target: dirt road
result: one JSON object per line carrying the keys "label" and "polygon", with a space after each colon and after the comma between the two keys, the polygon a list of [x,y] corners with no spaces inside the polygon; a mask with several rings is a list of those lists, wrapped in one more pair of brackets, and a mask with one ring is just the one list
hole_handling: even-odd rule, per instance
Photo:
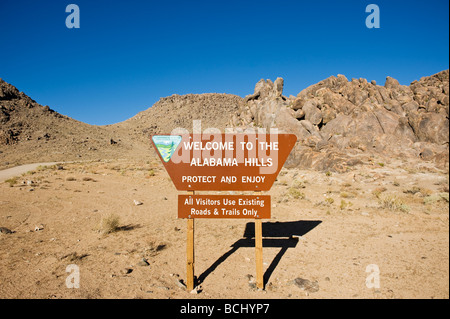
{"label": "dirt road", "polygon": [[60,163],[58,162],[50,162],[46,163],[37,163],[29,164],[18,166],[3,170],[0,171],[0,182],[2,182],[8,179],[36,169],[37,167],[42,166],[49,166],[54,165]]}

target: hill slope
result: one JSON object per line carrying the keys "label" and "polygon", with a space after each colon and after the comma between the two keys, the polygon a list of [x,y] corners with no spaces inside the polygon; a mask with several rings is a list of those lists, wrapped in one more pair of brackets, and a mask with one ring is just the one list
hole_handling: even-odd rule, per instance
{"label": "hill slope", "polygon": [[234,126],[262,127],[267,129],[274,127],[296,134],[299,141],[288,160],[288,166],[307,168],[312,167],[324,170],[344,171],[349,167],[370,159],[374,155],[386,157],[397,156],[403,158],[420,158],[427,161],[433,161],[442,168],[448,168],[449,120],[449,71],[445,70],[434,75],[412,82],[410,86],[400,85],[397,80],[387,76],[385,85],[381,86],[363,79],[353,79],[349,81],[344,75],[332,76],[303,90],[295,97],[282,97],[283,79],[279,78],[274,82],[262,80],[256,84],[254,94],[245,97],[246,104],[239,112],[240,116],[233,118],[232,122]]}
{"label": "hill slope", "polygon": [[212,127],[222,130],[229,125],[229,118],[244,106],[243,98],[230,94],[206,93],[204,94],[189,94],[180,96],[176,94],[165,98],[162,98],[150,108],[125,121],[111,126],[112,127],[128,131],[137,139],[145,139],[142,141],[148,141],[149,135],[154,134],[170,133],[174,128],[183,128],[192,133],[194,120],[201,120],[202,130]]}
{"label": "hill slope", "polygon": [[287,163],[288,166],[333,171],[344,171],[357,164],[373,161],[373,156],[410,158],[435,162],[439,167],[448,169],[449,117],[449,71],[446,70],[413,82],[408,86],[400,85],[397,80],[388,77],[384,86],[362,79],[347,80],[344,75],[332,76],[301,91],[297,96],[286,97],[282,95],[284,81],[280,77],[276,81],[262,80],[256,84],[254,93],[244,99],[236,95],[211,93],[203,94],[174,95],[161,99],[150,108],[123,122],[105,126],[94,126],[71,119],[39,104],[13,86],[0,79],[0,168],[35,162],[110,159],[145,159],[154,156],[149,140],[151,134],[170,133],[174,128],[181,127],[192,132],[193,120],[201,120],[202,131],[210,126],[222,130],[226,127],[255,127],[269,129],[274,126],[283,131],[296,134],[299,140]]}
{"label": "hill slope", "polygon": [[87,160],[109,158],[121,158],[121,156],[132,156],[136,151],[143,150],[146,146],[132,140],[127,133],[122,132],[119,128],[111,128],[91,125],[77,121],[52,110],[47,106],[42,106],[23,93],[18,91],[15,87],[0,79],[0,167],[6,167],[33,162]]}

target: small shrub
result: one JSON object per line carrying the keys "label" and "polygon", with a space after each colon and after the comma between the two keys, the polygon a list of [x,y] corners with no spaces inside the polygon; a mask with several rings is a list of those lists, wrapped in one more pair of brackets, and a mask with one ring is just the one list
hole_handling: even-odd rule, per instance
{"label": "small shrub", "polygon": [[12,187],[16,184],[17,184],[18,180],[18,177],[14,177],[10,178],[6,180],[5,179],[5,183],[9,183],[9,186]]}
{"label": "small shrub", "polygon": [[379,187],[375,188],[372,192],[372,194],[377,198],[379,198],[382,192],[386,192],[384,191],[388,190],[384,187]]}
{"label": "small shrub", "polygon": [[288,182],[286,178],[283,178],[279,180],[280,185],[284,186],[288,186]]}
{"label": "small shrub", "polygon": [[402,191],[406,194],[417,195],[415,194],[419,193],[423,196],[430,196],[432,193],[432,191],[428,189],[423,188],[415,186],[410,189],[409,189]]}
{"label": "small shrub", "polygon": [[61,258],[62,259],[63,259],[67,258],[70,262],[74,262],[79,261],[88,256],[88,254],[84,254],[78,255],[78,253],[77,252],[73,252],[71,253],[66,255]]}
{"label": "small shrub", "polygon": [[387,195],[382,198],[380,198],[380,203],[381,207],[392,211],[396,211],[409,212],[410,208],[405,203],[395,196],[391,195]]}
{"label": "small shrub", "polygon": [[343,210],[352,205],[354,205],[350,202],[348,202],[344,200],[341,200],[340,207],[341,210]]}
{"label": "small shrub", "polygon": [[119,226],[120,222],[120,217],[114,214],[109,214],[109,215],[102,217],[102,219],[100,225],[100,230],[103,234],[107,234],[115,232],[119,230],[120,228]]}
{"label": "small shrub", "polygon": [[345,192],[341,192],[340,195],[340,197],[344,198],[348,198],[349,196],[349,194]]}
{"label": "small shrub", "polygon": [[167,244],[165,243],[154,240],[149,240],[146,245],[143,252],[144,252],[144,256],[151,257],[152,257],[158,254],[158,253],[166,248],[167,248]]}
{"label": "small shrub", "polygon": [[419,187],[415,186],[410,189],[405,190],[402,192],[406,194],[410,194],[414,195],[422,190]]}
{"label": "small shrub", "polygon": [[288,193],[292,198],[297,199],[304,199],[305,197],[304,193],[303,193],[296,188],[292,187],[291,187],[288,192]]}
{"label": "small shrub", "polygon": [[340,195],[340,197],[345,198],[355,198],[356,196],[356,194],[352,192],[341,192]]}
{"label": "small shrub", "polygon": [[76,181],[76,178],[72,177],[68,177],[67,176],[66,181]]}
{"label": "small shrub", "polygon": [[449,202],[449,193],[440,193],[438,194],[430,195],[425,197],[424,199],[424,203],[425,205],[434,203],[438,201],[444,201]]}
{"label": "small shrub", "polygon": [[292,184],[292,187],[297,188],[306,188],[306,187],[303,182],[303,181],[298,180],[294,180]]}

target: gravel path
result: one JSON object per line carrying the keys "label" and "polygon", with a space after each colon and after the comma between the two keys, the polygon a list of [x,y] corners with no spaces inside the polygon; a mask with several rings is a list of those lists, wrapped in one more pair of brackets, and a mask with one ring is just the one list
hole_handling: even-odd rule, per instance
{"label": "gravel path", "polygon": [[0,171],[0,182],[2,182],[12,177],[20,175],[27,172],[35,169],[39,166],[48,166],[57,164],[62,162],[50,162],[46,163],[37,163],[29,164],[18,166],[3,170]]}

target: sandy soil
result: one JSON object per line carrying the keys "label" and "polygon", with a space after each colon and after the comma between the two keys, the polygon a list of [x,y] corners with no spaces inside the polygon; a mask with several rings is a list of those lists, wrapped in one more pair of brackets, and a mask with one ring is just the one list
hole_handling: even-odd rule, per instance
{"label": "sandy soil", "polygon": [[[38,166],[35,171],[0,184],[0,226],[13,230],[12,234],[0,233],[0,298],[449,298],[449,235],[448,172],[442,172],[425,163],[394,161],[387,163],[372,162],[343,174],[283,169],[276,183],[268,194],[272,195],[272,219],[263,223],[265,291],[256,290],[251,276],[255,276],[255,251],[252,240],[242,238],[251,236],[253,225],[251,220],[195,220],[195,272],[199,279],[201,288],[197,294],[188,293],[177,280],[185,280],[186,260],[186,220],[177,219],[177,192],[161,165],[152,158],[145,162],[107,161],[63,164],[63,168]],[[66,266],[76,264],[80,272],[80,288],[66,288]],[[101,220],[112,213],[120,218],[118,231],[102,234]],[[379,268],[380,288],[367,288],[366,278],[372,274],[365,269],[374,263]],[[312,288],[301,288],[294,281],[298,278],[310,280]],[[136,207],[134,199],[143,203]],[[141,263],[144,257],[148,265]]]}

